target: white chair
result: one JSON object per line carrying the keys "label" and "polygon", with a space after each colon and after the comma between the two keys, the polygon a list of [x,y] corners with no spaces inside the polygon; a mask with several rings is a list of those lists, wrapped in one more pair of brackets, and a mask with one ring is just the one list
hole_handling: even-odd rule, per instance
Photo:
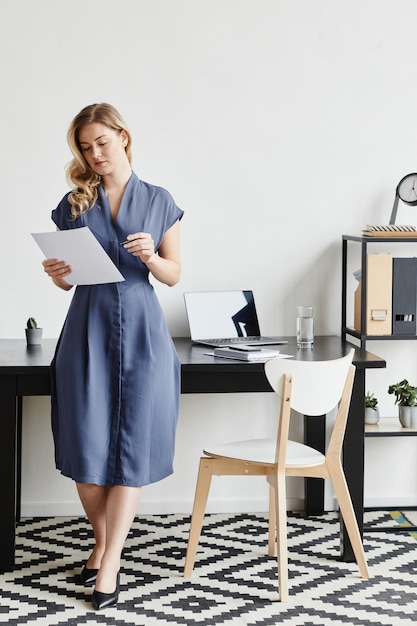
{"label": "white chair", "polygon": [[[330,478],[336,495],[362,578],[368,578],[369,574],[361,538],[341,462],[341,454],[355,371],[352,361],[354,349],[346,357],[329,361],[305,361],[274,359],[265,363],[265,372],[271,386],[281,399],[277,438],[239,441],[213,446],[204,450],[205,456],[201,458],[189,535],[184,571],[184,577],[190,577],[193,569],[211,482],[212,475],[264,475],[270,484],[268,554],[273,556],[277,545],[278,582],[280,601],[288,601],[288,562],[286,516],[286,476]],[[337,413],[325,455],[310,447],[288,439],[291,409],[308,416],[324,415],[331,411],[338,406]]]}

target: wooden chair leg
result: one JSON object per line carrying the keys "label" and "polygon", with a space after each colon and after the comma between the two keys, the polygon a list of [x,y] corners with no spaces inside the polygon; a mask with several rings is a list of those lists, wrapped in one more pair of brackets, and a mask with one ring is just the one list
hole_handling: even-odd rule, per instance
{"label": "wooden chair leg", "polygon": [[269,502],[268,525],[268,556],[275,556],[276,550],[276,512],[275,493],[275,489],[269,484]]}
{"label": "wooden chair leg", "polygon": [[362,578],[368,579],[370,576],[361,538],[355,514],[344,474],[341,468],[336,466],[329,469],[329,473],[340,508],[341,512],[358,566]]}
{"label": "wooden chair leg", "polygon": [[185,561],[183,576],[187,578],[191,576],[194,566],[196,554],[201,533],[212,476],[213,459],[207,458],[201,458],[198,475],[194,502]]}
{"label": "wooden chair leg", "polygon": [[282,603],[288,601],[288,559],[287,536],[287,522],[286,499],[286,483],[285,474],[278,474],[273,482],[271,482],[271,486],[275,486],[275,505],[276,527],[277,560],[278,572],[279,596]]}

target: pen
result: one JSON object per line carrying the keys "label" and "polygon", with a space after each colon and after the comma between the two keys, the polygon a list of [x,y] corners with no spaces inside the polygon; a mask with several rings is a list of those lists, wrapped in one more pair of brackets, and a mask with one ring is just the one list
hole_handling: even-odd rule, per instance
{"label": "pen", "polygon": [[140,239],[139,237],[134,239],[128,240],[126,240],[118,243],[121,245],[125,245],[125,244],[139,240]]}

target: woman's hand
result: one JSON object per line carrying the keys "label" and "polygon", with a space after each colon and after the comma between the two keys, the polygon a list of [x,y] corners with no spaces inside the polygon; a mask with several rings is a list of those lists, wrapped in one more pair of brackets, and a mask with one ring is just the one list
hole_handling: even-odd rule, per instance
{"label": "woman's hand", "polygon": [[65,261],[61,261],[57,259],[47,259],[42,262],[45,273],[52,279],[55,284],[63,289],[68,290],[73,287],[63,279],[67,276],[72,272],[72,268]]}
{"label": "woman's hand", "polygon": [[67,265],[65,261],[60,261],[57,259],[47,259],[42,262],[45,271],[51,279],[58,278],[63,278],[72,272],[71,267]]}
{"label": "woman's hand", "polygon": [[154,241],[150,233],[136,232],[138,233],[129,234],[126,239],[126,243],[124,243],[124,248],[134,256],[139,257],[144,264],[148,264],[152,260],[155,255]]}
{"label": "woman's hand", "polygon": [[146,265],[153,276],[162,283],[172,286],[178,282],[180,276],[181,268],[179,249],[179,219],[169,230],[165,232],[157,253],[155,252],[154,241],[150,233],[139,232],[128,235],[123,245],[128,252],[137,257]]}
{"label": "woman's hand", "polygon": [[123,244],[126,250],[135,256],[139,257],[146,265],[153,276],[162,283],[172,286],[176,284],[180,278],[181,268],[179,249],[179,219],[164,235],[157,252],[155,252],[154,246],[154,242],[150,234],[140,232],[128,235],[126,240]]}

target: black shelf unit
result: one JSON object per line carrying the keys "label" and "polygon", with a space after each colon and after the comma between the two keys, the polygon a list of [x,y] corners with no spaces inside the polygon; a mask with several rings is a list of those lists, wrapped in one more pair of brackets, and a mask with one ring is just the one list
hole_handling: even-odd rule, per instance
{"label": "black shelf unit", "polygon": [[[417,335],[367,335],[365,331],[366,327],[367,267],[367,260],[368,248],[369,244],[388,243],[417,243],[417,237],[370,237],[342,235],[342,318],[341,333],[342,339],[348,341],[354,337],[360,342],[361,349],[366,349],[366,341],[377,340],[390,341],[417,340]],[[360,331],[347,326],[347,281],[348,245],[350,241],[361,245],[361,308]],[[396,420],[391,420],[387,426],[389,418],[382,418],[377,426],[364,425],[364,437],[404,437],[417,436],[417,429],[408,429],[401,427],[395,428],[392,423]],[[412,526],[393,528],[389,527],[383,528],[379,527],[379,530],[408,532],[417,530],[417,526]],[[363,531],[372,531],[377,530],[365,525]],[[408,510],[413,508],[408,507],[394,507]],[[374,506],[364,510],[374,510]]]}

